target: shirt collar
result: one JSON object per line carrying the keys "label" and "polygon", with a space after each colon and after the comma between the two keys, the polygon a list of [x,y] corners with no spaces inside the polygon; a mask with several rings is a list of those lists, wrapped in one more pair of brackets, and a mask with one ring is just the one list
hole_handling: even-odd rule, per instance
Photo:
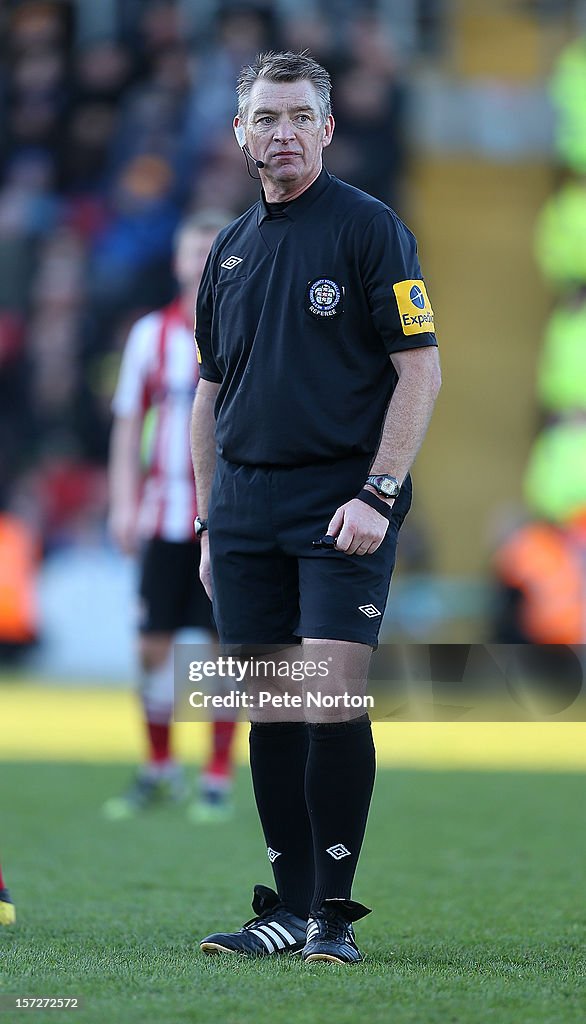
{"label": "shirt collar", "polygon": [[[300,196],[287,205],[283,211],[284,215],[293,221],[297,220],[301,215],[325,190],[328,186],[331,180],[331,176],[323,166],[321,172],[312,184],[300,194]],[[270,216],[266,203],[264,191],[261,187],[261,196],[258,204],[257,217],[257,225],[259,225]]]}

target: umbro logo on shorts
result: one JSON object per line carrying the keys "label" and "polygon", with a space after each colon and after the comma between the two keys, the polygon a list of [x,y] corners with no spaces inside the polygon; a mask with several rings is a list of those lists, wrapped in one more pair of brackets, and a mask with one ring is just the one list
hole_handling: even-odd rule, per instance
{"label": "umbro logo on shorts", "polygon": [[368,605],[359,606],[358,610],[362,613],[369,618],[379,617],[382,613],[372,604],[366,604]]}
{"label": "umbro logo on shorts", "polygon": [[220,266],[225,269],[229,270],[233,269],[240,264],[244,260],[234,255],[232,255],[222,262]]}
{"label": "umbro logo on shorts", "polygon": [[275,850],[268,846],[267,850],[267,854],[270,862],[273,863],[280,855],[281,857],[281,852]]}
{"label": "umbro logo on shorts", "polygon": [[326,851],[333,859],[338,860],[350,855],[350,852],[343,844],[339,843],[329,847]]}

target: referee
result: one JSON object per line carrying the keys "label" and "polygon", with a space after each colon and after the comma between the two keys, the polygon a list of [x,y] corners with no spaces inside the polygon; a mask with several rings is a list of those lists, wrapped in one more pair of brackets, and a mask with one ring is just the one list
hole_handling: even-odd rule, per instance
{"label": "referee", "polygon": [[[253,654],[273,644],[282,657],[331,658],[332,671],[318,682],[322,694],[363,693],[388,594],[399,529],[411,503],[410,468],[425,435],[441,381],[432,313],[418,260],[415,237],[388,206],[328,174],[321,159],[334,133],[328,72],[305,53],[264,53],[240,72],[234,132],[250,166],[258,168],[262,188],[259,202],[217,235],[198,293],[196,327],[200,380],[193,412],[192,441],[202,542],[201,579],[212,598],[221,642],[232,649]],[[360,962],[352,924],[370,912],[350,895],[365,830],[376,768],[370,720],[359,708],[309,709],[305,706],[280,715],[258,708],[251,713],[250,755],[253,786],[277,891],[257,884],[253,901],[254,918],[236,932],[215,932],[200,943],[203,951],[261,956],[300,951],[305,961]],[[283,696],[283,680],[262,680],[262,689]]]}

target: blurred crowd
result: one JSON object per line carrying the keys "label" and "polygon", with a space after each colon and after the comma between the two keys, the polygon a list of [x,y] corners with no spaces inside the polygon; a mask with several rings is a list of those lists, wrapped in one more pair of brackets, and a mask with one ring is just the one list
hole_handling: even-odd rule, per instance
{"label": "blurred crowd", "polygon": [[115,4],[108,33],[80,37],[77,5],[66,0],[0,1],[3,59],[0,74],[0,497],[3,506],[35,521],[48,547],[103,528],[106,493],[104,472],[111,418],[110,403],[121,352],[130,324],[140,315],[170,300],[173,293],[170,259],[173,234],[182,215],[210,206],[240,212],[257,199],[258,185],[248,174],[230,127],[235,108],[235,79],[242,65],[263,49],[306,48],[332,72],[337,132],[326,163],[331,171],[399,208],[403,166],[402,125],[404,93],[392,39],[385,25],[360,2],[333,23],[330,15],[284,17],[272,3],[207,4],[208,16],[200,28],[195,3],[187,26],[185,3],[161,0]]}
{"label": "blurred crowd", "polygon": [[536,227],[536,259],[553,297],[553,309],[545,326],[537,362],[536,401],[539,412],[539,428],[528,455],[524,479],[526,519],[505,536],[495,555],[495,573],[498,586],[496,637],[503,642],[547,644],[585,644],[586,638],[586,179],[586,36],[580,35],[563,49],[554,67],[548,90],[556,113],[554,136],[554,189],[541,210]]}

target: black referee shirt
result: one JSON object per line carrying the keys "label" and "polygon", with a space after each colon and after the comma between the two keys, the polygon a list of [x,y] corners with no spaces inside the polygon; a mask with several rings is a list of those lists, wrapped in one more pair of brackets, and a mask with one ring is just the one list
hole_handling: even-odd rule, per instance
{"label": "black referee shirt", "polygon": [[421,276],[415,238],[390,207],[332,176],[324,169],[311,187],[281,209],[274,225],[264,198],[220,232],[210,252],[198,294],[196,317],[196,336],[201,377],[221,384],[216,405],[218,453],[229,462],[257,465],[300,465],[376,451],[385,414],[397,377],[388,355],[406,349],[435,345],[433,314]]}

